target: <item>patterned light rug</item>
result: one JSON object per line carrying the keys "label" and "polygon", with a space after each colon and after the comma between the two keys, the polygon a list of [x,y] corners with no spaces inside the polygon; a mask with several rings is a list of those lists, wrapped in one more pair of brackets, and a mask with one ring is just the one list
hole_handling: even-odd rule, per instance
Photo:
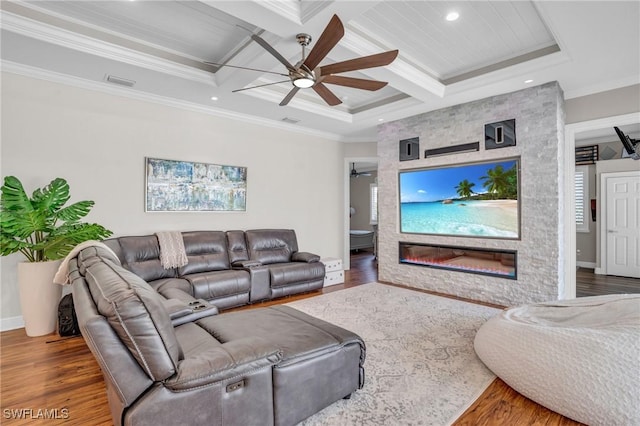
{"label": "patterned light rug", "polygon": [[364,339],[367,348],[365,366],[366,380],[363,389],[356,392],[350,400],[341,400],[303,422],[304,426],[321,425],[448,425],[457,419],[479,396],[495,378],[476,356],[473,347],[473,340],[479,326],[500,310],[377,283],[372,283],[290,303],[287,305],[357,333]]}

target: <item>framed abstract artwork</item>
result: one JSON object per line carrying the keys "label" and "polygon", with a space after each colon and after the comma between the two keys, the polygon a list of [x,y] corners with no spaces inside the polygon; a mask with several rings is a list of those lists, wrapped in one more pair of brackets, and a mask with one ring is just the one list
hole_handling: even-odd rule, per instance
{"label": "framed abstract artwork", "polygon": [[233,166],[161,159],[145,157],[145,186],[146,190],[145,211],[150,212],[221,211],[246,211],[247,167]]}

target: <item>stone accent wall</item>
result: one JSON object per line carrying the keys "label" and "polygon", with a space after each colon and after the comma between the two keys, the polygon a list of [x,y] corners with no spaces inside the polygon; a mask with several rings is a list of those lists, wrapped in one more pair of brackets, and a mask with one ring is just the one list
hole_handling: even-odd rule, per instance
{"label": "stone accent wall", "polygon": [[[563,182],[566,177],[562,167],[564,135],[564,104],[562,91],[557,81],[511,93],[455,106],[380,125],[378,131],[379,183],[379,280],[509,306],[524,303],[557,299],[563,274],[561,248],[562,238]],[[503,159],[520,156],[520,240],[510,240],[406,234],[399,233],[399,201],[398,174],[399,170]],[[518,250],[518,279],[514,280],[403,264],[398,263],[398,241],[476,247]],[[516,120],[516,146],[484,151],[484,124],[512,119]],[[424,159],[424,149],[455,145],[480,141],[480,152],[454,154]],[[398,161],[398,140],[420,137],[421,160]]]}

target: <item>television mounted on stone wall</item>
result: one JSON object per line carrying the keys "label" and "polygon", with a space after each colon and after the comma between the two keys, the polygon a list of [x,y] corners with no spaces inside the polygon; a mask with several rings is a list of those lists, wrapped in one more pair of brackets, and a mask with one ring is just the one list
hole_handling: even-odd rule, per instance
{"label": "television mounted on stone wall", "polygon": [[450,236],[509,239],[520,239],[520,209],[519,202],[520,158],[510,158],[483,162],[460,164],[438,167],[400,170],[399,175],[400,233]]}

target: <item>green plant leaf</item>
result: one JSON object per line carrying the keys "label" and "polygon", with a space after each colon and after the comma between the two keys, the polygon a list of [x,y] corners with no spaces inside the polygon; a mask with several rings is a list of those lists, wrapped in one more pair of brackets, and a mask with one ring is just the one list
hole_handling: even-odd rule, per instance
{"label": "green plant leaf", "polygon": [[57,212],[57,218],[63,221],[68,222],[76,222],[80,219],[88,214],[94,205],[94,201],[80,201],[62,209]]}
{"label": "green plant leaf", "polygon": [[0,232],[0,255],[5,256],[15,253],[24,249],[30,249],[32,245],[26,242],[17,240],[6,234]]}
{"label": "green plant leaf", "polygon": [[64,224],[51,233],[47,239],[40,247],[43,251],[47,259],[54,260],[63,258],[79,243],[90,240],[101,240],[110,236],[112,232],[97,224],[81,223],[83,224]]}
{"label": "green plant leaf", "polygon": [[[79,223],[79,219],[87,215],[95,203],[91,201],[81,201],[65,208],[64,204],[70,199],[68,182],[61,178],[54,179],[46,187],[34,191],[30,200],[20,181],[12,175],[4,178],[4,185],[0,188],[2,192],[0,199],[0,254],[4,256],[19,251],[31,262],[60,259],[66,256],[73,247],[82,242],[89,240],[99,240],[110,236],[112,232],[97,224]],[[63,221],[62,225],[56,226],[58,220]]]}
{"label": "green plant leaf", "polygon": [[69,190],[69,186],[66,180],[61,178],[56,178],[50,182],[50,184],[43,188],[35,190],[32,195],[32,203],[34,208],[48,211],[50,213],[55,213],[70,199]]}
{"label": "green plant leaf", "polygon": [[8,233],[19,239],[25,239],[32,235],[35,231],[41,231],[46,232],[48,228],[46,219],[47,217],[45,212],[35,210],[27,211],[7,210],[0,213],[0,225],[1,223],[3,233]]}
{"label": "green plant leaf", "polygon": [[2,193],[0,199],[0,205],[3,211],[12,211],[20,213],[25,213],[34,210],[30,200],[25,191],[20,181],[15,176],[6,176],[4,180],[4,184],[0,189]]}

